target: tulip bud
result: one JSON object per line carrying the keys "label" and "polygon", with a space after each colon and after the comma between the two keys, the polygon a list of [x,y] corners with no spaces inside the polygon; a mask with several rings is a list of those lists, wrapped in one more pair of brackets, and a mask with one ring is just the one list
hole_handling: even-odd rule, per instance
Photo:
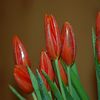
{"label": "tulip bud", "polygon": [[52,65],[50,59],[45,51],[43,51],[41,52],[40,63],[40,73],[45,84],[48,89],[49,89],[49,86],[46,80],[42,74],[41,75],[42,71],[43,70],[44,70],[53,82],[54,78],[54,71],[52,67]]}
{"label": "tulip bud", "polygon": [[98,12],[96,19],[96,36],[98,37],[99,36],[100,38],[100,12]]}
{"label": "tulip bud", "polygon": [[30,77],[26,68],[24,67],[26,66],[20,65],[15,65],[14,70],[14,77],[19,87],[23,92],[27,93],[31,93],[33,90],[32,84],[30,78]]}
{"label": "tulip bud", "polygon": [[45,25],[46,39],[46,47],[48,54],[49,55],[51,59],[55,59],[59,57],[60,55],[60,48],[61,46],[60,42],[60,38],[59,34],[60,36],[59,32],[60,34],[59,29],[57,23],[55,19],[51,14],[51,16],[47,16],[46,14],[45,19]]}
{"label": "tulip bud", "polygon": [[14,36],[13,39],[13,44],[14,52],[15,60],[15,64],[19,64],[18,65],[20,64],[25,66],[28,65],[30,66],[30,62],[27,51],[26,50],[23,44],[17,36]]}
{"label": "tulip bud", "polygon": [[68,81],[67,76],[61,64],[60,60],[58,61],[60,73],[62,80],[64,83],[65,84],[67,85]]}
{"label": "tulip bud", "polygon": [[63,26],[62,30],[61,34],[62,32],[61,37],[62,46],[61,55],[62,59],[66,62],[67,65],[70,65],[74,62],[75,58],[75,44],[74,35],[72,29],[72,28],[68,22],[65,22]]}

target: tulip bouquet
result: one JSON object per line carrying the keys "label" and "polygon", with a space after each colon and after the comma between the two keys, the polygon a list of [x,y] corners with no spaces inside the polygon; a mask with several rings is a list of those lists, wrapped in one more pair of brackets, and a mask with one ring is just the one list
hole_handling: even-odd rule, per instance
{"label": "tulip bouquet", "polygon": [[[31,69],[32,66],[29,59],[28,54],[23,44],[20,39],[16,36],[13,37],[13,48],[15,61],[14,70],[13,75],[14,73],[14,78],[17,84],[22,91],[27,94],[32,94],[33,99],[36,100],[89,100],[89,97],[84,89],[84,88],[81,82],[80,83],[80,78],[78,72],[75,60],[76,52],[75,47],[75,43],[74,34],[71,25],[67,22],[65,22],[62,28],[61,33],[60,31],[57,23],[55,18],[51,15],[47,15],[46,14],[44,24],[45,22],[45,27],[46,47],[46,51],[41,51],[39,68],[37,70],[36,68],[36,73],[33,73]],[[26,98],[21,95],[12,85],[9,85],[9,87],[14,94],[21,100],[26,100]],[[97,44],[98,52],[100,51],[98,46],[99,40],[98,40]],[[98,78],[98,83],[100,83],[99,79]],[[100,26],[99,24],[99,28],[100,30]],[[98,64],[97,68],[99,66]],[[100,57],[98,57],[99,58],[100,60]]]}

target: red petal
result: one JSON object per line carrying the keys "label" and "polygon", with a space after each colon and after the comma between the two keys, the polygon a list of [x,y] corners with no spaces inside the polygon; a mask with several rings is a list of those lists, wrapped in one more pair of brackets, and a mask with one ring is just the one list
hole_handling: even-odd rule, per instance
{"label": "red petal", "polygon": [[96,19],[96,36],[99,36],[100,38],[100,12],[98,12]]}

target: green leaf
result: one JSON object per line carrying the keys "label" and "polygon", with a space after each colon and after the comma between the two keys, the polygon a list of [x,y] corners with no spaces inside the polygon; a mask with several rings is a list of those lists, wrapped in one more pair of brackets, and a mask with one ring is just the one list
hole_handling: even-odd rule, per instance
{"label": "green leaf", "polygon": [[56,59],[52,62],[54,62],[54,66],[53,67],[55,70],[56,75],[58,79],[59,84],[61,92],[62,95],[64,100],[68,99],[66,98],[64,90],[62,81],[59,69],[58,60],[59,59]]}
{"label": "green leaf", "polygon": [[[78,79],[76,74],[75,74],[73,70],[70,71],[70,72],[72,83],[76,90],[82,100],[89,100],[89,98],[81,83],[79,79]],[[67,75],[67,67],[62,61],[62,66],[63,66],[66,73]]]}
{"label": "green leaf", "polygon": [[37,71],[37,79],[39,86],[42,96],[42,99],[45,100],[52,100],[49,95],[47,90],[41,77],[40,73],[39,73],[37,69],[36,73]]}
{"label": "green leaf", "polygon": [[78,79],[76,75],[72,70],[71,72],[71,76],[72,82],[76,90],[79,94],[82,100],[89,100],[89,98],[81,83],[79,79]]}
{"label": "green leaf", "polygon": [[[75,99],[73,100],[80,100],[80,98],[78,94],[74,88],[71,80],[70,71],[72,70],[69,65],[68,67],[67,65],[67,69],[68,81],[68,85],[69,83],[68,87],[69,85],[68,90],[73,98]],[[77,69],[73,70],[73,72],[77,75],[77,78],[79,78],[78,73],[77,74],[75,70]],[[69,99],[68,98],[68,100],[69,100]]]}
{"label": "green leaf", "polygon": [[71,68],[74,72],[78,78],[79,80],[80,78],[80,77],[78,73],[77,67],[75,61],[72,66],[71,67]]}
{"label": "green leaf", "polygon": [[31,82],[32,80],[32,85],[37,96],[37,98],[38,100],[42,100],[39,88],[37,80],[35,76],[29,67],[27,66],[28,71],[30,76]]}
{"label": "green leaf", "polygon": [[94,29],[92,27],[92,40],[93,50],[94,58],[96,66],[98,66],[99,65],[97,57],[95,45],[96,45],[96,37]]}
{"label": "green leaf", "polygon": [[[69,91],[68,86],[65,86],[65,84],[63,82],[64,88],[66,92],[65,92],[68,100],[73,100],[73,99],[76,100],[81,100],[80,97],[74,87],[72,85],[72,90],[73,94],[72,92],[73,96],[70,95],[68,91]],[[69,98],[70,99],[68,99],[68,98]]]}
{"label": "green leaf", "polygon": [[77,92],[75,88],[72,86],[72,90],[73,94],[72,92],[74,99],[75,100],[81,100],[80,97]]}
{"label": "green leaf", "polygon": [[42,72],[43,74],[49,84],[52,91],[57,100],[63,100],[62,96],[60,92],[55,83],[52,82],[47,74],[43,71]]}
{"label": "green leaf", "polygon": [[70,94],[67,88],[63,82],[63,84],[64,89],[66,96],[67,100],[74,100]]}
{"label": "green leaf", "polygon": [[94,54],[94,58],[96,56],[95,52],[96,54],[95,47],[96,38],[94,29],[92,27],[92,42]]}
{"label": "green leaf", "polygon": [[[75,100],[80,100],[79,96],[76,92],[73,86],[70,75],[70,70],[74,70],[73,71],[76,75],[79,80],[79,76],[78,71],[76,65],[76,63],[72,64],[74,65],[68,66],[67,66],[63,60],[64,59],[60,59],[62,65],[67,67],[65,68],[67,69],[63,68],[66,70],[66,73],[68,77],[68,91],[70,91],[71,95]],[[69,67],[70,69],[68,72]],[[76,98],[77,99],[75,99],[75,98]]]}
{"label": "green leaf", "polygon": [[18,100],[26,100],[24,97],[20,95],[16,89],[10,85],[9,86],[10,90],[20,99]]}

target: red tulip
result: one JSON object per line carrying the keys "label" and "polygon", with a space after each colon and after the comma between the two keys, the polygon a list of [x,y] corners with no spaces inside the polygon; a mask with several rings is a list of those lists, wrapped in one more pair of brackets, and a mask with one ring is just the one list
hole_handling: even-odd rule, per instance
{"label": "red tulip", "polygon": [[98,12],[96,19],[96,36],[99,36],[100,38],[100,12]]}
{"label": "red tulip", "polygon": [[26,50],[23,44],[17,36],[14,36],[13,39],[13,45],[15,58],[15,63],[19,65],[19,64],[27,66],[25,65],[29,65],[30,67],[30,62],[27,51]]}
{"label": "red tulip", "polygon": [[61,34],[62,32],[61,36],[62,48],[61,52],[61,56],[68,66],[69,65],[70,65],[74,62],[75,58],[75,44],[74,35],[72,29],[72,28],[68,22],[64,22],[66,23],[63,25],[62,31]]}
{"label": "red tulip", "polygon": [[45,25],[46,39],[46,48],[48,53],[51,58],[51,59],[55,59],[59,57],[60,53],[60,35],[59,37],[60,33],[59,35],[59,29],[57,23],[55,19],[51,14],[51,16],[47,16],[46,14],[45,19]]}
{"label": "red tulip", "polygon": [[69,83],[68,82],[67,76],[61,64],[60,60],[58,61],[60,73],[62,80],[64,83],[65,84]]}
{"label": "red tulip", "polygon": [[53,82],[54,78],[54,71],[52,67],[52,65],[50,59],[45,51],[42,51],[41,53],[40,62],[40,73],[45,84],[48,89],[49,89],[49,86],[46,80],[42,74],[41,75],[42,72],[41,71],[44,70]]}
{"label": "red tulip", "polygon": [[26,66],[20,65],[15,65],[14,72],[14,77],[19,87],[23,92],[27,93],[31,93],[33,90],[32,84],[30,78],[30,77],[26,68],[24,67]]}

